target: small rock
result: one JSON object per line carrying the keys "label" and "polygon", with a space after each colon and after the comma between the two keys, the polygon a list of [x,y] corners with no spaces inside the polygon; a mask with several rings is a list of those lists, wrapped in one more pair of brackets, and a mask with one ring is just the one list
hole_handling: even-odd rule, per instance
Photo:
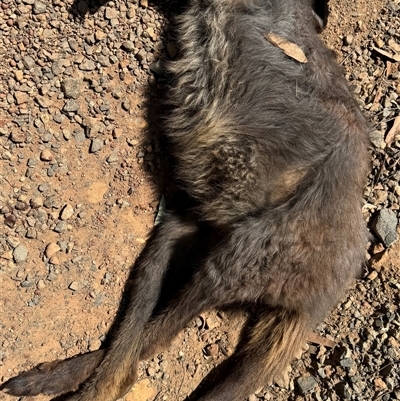
{"label": "small rock", "polygon": [[74,138],[77,143],[83,143],[86,139],[86,137],[83,129],[76,129],[75,131],[74,129],[73,136]]}
{"label": "small rock", "polygon": [[349,358],[344,358],[340,360],[340,365],[343,367],[350,368],[354,363],[353,359]]}
{"label": "small rock", "polygon": [[20,245],[20,241],[18,237],[9,236],[7,239],[7,242],[13,249]]}
{"label": "small rock", "polygon": [[205,353],[208,357],[209,356],[213,357],[217,355],[219,350],[219,346],[216,344],[210,344],[205,347]]}
{"label": "small rock", "polygon": [[15,131],[11,133],[10,138],[12,142],[17,143],[23,143],[26,141],[27,137],[25,133],[21,132],[15,132]]}
{"label": "small rock", "polygon": [[99,139],[100,138],[96,138],[91,141],[90,150],[89,148],[90,153],[94,153],[99,151],[102,149],[104,145],[103,140]]}
{"label": "small rock", "polygon": [[22,60],[22,62],[25,68],[29,70],[36,66],[36,62],[35,61],[32,57],[28,55],[29,56],[25,56]]}
{"label": "small rock", "polygon": [[17,201],[15,205],[15,209],[21,211],[25,211],[29,209],[29,205],[25,202],[23,201]]}
{"label": "small rock", "polygon": [[103,31],[97,30],[95,33],[95,38],[97,41],[101,41],[103,39],[107,36]]}
{"label": "small rock", "polygon": [[29,96],[27,93],[19,91],[17,91],[14,93],[15,101],[16,99],[16,104],[19,105],[25,103],[27,103],[29,100]]}
{"label": "small rock", "polygon": [[374,39],[374,41],[375,43],[378,48],[382,48],[383,47],[385,43],[384,42],[381,38],[378,38]]}
{"label": "small rock", "polygon": [[38,0],[36,0],[33,4],[33,12],[36,14],[41,14],[46,12],[46,4]]}
{"label": "small rock", "polygon": [[45,161],[52,161],[54,159],[54,155],[53,154],[50,150],[46,148],[46,149],[43,150],[40,155],[40,160]]}
{"label": "small rock", "polygon": [[37,287],[39,290],[45,288],[46,284],[45,283],[42,279],[40,279],[37,284]]}
{"label": "small rock", "polygon": [[30,201],[30,206],[35,209],[40,208],[42,205],[43,207],[43,198],[39,197],[35,197],[37,198],[32,198]]}
{"label": "small rock", "polygon": [[376,148],[381,148],[383,143],[384,143],[384,133],[378,130],[374,130],[369,133],[369,137],[370,141],[374,146]]}
{"label": "small rock", "polygon": [[317,382],[313,376],[309,376],[307,377],[302,377],[298,378],[296,382],[300,391],[303,396],[307,393],[312,392],[315,388],[317,384]]}
{"label": "small rock", "polygon": [[85,59],[85,61],[84,61],[79,65],[79,69],[85,71],[91,71],[95,70],[96,66],[96,65],[93,61],[89,59]]}
{"label": "small rock", "polygon": [[28,251],[26,247],[22,244],[19,244],[13,251],[13,257],[15,262],[18,263],[24,262],[26,260],[28,253]]}
{"label": "small rock", "polygon": [[353,35],[346,35],[343,40],[345,46],[348,46],[352,44],[354,39]]}
{"label": "small rock", "polygon": [[382,380],[383,379],[379,377],[374,379],[374,383],[376,391],[382,391],[386,389],[387,387],[386,383]]}
{"label": "small rock", "polygon": [[148,0],[140,0],[140,5],[145,8],[149,7],[148,6]]}
{"label": "small rock", "polygon": [[55,254],[59,251],[60,251],[60,248],[57,243],[53,242],[50,242],[46,247],[45,251],[45,255],[48,259],[49,258]]}
{"label": "small rock", "polygon": [[72,281],[74,282],[71,282],[68,288],[73,291],[78,291],[80,287],[78,282],[76,281]]}
{"label": "small rock", "polygon": [[23,72],[22,70],[18,70],[14,72],[15,79],[18,81],[21,81],[23,78]]}
{"label": "small rock", "polygon": [[54,62],[53,62],[51,67],[52,73],[56,76],[61,75],[63,71],[64,61],[62,60],[58,60]]}
{"label": "small rock", "polygon": [[110,7],[106,7],[105,12],[105,18],[110,20],[118,17],[118,11],[114,8]]}
{"label": "small rock", "polygon": [[147,372],[148,376],[153,377],[155,375],[156,371],[153,367],[151,367],[151,366],[147,368]]}
{"label": "small rock", "polygon": [[135,50],[135,46],[133,42],[129,41],[126,41],[122,43],[121,48],[126,51],[131,52],[133,52]]}
{"label": "small rock", "polygon": [[398,222],[395,212],[389,209],[383,209],[378,212],[378,214],[373,223],[372,227],[374,231],[384,244],[387,247],[391,246],[398,238],[396,230]]}
{"label": "small rock", "polygon": [[73,216],[74,210],[72,206],[68,204],[66,205],[65,205],[61,212],[60,216],[61,220],[67,220]]}
{"label": "small rock", "polygon": [[80,103],[75,100],[68,100],[65,104],[63,108],[63,111],[66,112],[75,112],[79,110],[80,108]]}
{"label": "small rock", "polygon": [[111,163],[115,163],[119,161],[119,159],[118,155],[114,154],[112,154],[107,157],[106,161],[111,164]]}
{"label": "small rock", "polygon": [[89,347],[89,351],[93,352],[94,351],[98,350],[101,346],[102,344],[101,340],[97,338],[90,341]]}
{"label": "small rock", "polygon": [[37,238],[37,233],[35,229],[31,227],[28,227],[27,230],[26,234],[26,238],[33,239]]}
{"label": "small rock", "polygon": [[53,255],[49,260],[49,263],[53,265],[59,265],[60,263],[60,261],[57,255]]}
{"label": "small rock", "polygon": [[59,221],[56,225],[54,229],[54,231],[58,233],[62,233],[67,231],[67,223],[64,221]]}
{"label": "small rock", "polygon": [[130,19],[135,18],[136,14],[136,10],[135,7],[130,7],[127,12],[127,17]]}
{"label": "small rock", "polygon": [[77,99],[80,95],[81,91],[81,82],[79,79],[69,78],[65,78],[62,83],[61,85],[65,98]]}
{"label": "small rock", "polygon": [[8,251],[2,254],[1,257],[2,258],[8,260],[14,259],[13,258],[13,251],[9,250],[11,251]]}

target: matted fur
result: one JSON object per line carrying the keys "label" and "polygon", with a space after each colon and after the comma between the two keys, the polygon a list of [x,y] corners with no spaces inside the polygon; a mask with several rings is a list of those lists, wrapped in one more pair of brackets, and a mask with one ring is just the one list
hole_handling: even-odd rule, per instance
{"label": "matted fur", "polygon": [[[311,0],[192,0],[178,22],[180,57],[167,65],[171,84],[166,107],[165,128],[177,166],[176,181],[195,202],[191,210],[171,212],[162,225],[156,228],[135,265],[128,309],[108,348],[64,361],[56,361],[21,375],[5,384],[3,389],[14,395],[34,395],[41,392],[55,394],[78,390],[74,393],[57,399],[80,401],[114,401],[123,395],[135,381],[138,362],[169,342],[192,318],[206,309],[233,304],[253,304],[258,311],[236,353],[230,358],[226,375],[215,385],[205,389],[196,399],[203,401],[241,401],[249,394],[281,373],[300,350],[307,334],[334,306],[361,269],[368,235],[361,213],[362,189],[368,169],[366,124],[331,53],[318,37],[317,30],[322,20],[315,15]],[[164,308],[157,308],[165,275],[177,254],[181,255],[177,264],[196,269],[189,281]],[[289,57],[266,40],[262,34],[272,32],[299,46],[309,61],[304,65]]]}

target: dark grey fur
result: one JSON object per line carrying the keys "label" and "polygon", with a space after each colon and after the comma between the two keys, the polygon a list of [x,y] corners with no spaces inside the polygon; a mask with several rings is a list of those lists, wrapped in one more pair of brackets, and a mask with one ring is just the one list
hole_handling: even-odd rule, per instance
{"label": "dark grey fur", "polygon": [[[165,346],[188,321],[206,309],[234,303],[253,304],[257,309],[256,320],[228,365],[228,373],[215,385],[205,390],[198,400],[204,401],[241,401],[250,393],[282,372],[298,352],[308,333],[334,307],[349,285],[359,273],[364,260],[367,232],[361,213],[362,189],[368,169],[366,123],[333,57],[316,34],[322,20],[314,12],[311,0],[193,0],[179,20],[181,57],[168,65],[172,84],[169,92],[165,128],[177,164],[176,177],[179,184],[194,200],[194,207],[187,213],[173,212],[160,227],[156,227],[136,265],[128,310],[109,348],[68,360],[42,365],[41,369],[25,373],[7,383],[3,389],[15,395],[32,395],[41,392],[54,394],[74,390],[86,379],[77,392],[61,399],[79,401],[112,401],[123,395],[135,381],[138,359],[147,358],[160,346]],[[186,265],[198,267],[187,285],[160,311],[157,307],[165,274],[176,252],[181,252]],[[301,64],[267,41],[263,35],[272,32],[299,46],[306,54],[309,62]]]}

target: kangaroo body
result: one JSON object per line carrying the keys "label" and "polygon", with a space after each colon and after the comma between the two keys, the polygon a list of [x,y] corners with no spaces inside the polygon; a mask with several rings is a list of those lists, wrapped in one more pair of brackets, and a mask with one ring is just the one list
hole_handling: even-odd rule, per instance
{"label": "kangaroo body", "polygon": [[[368,168],[366,123],[332,55],[316,34],[322,20],[316,14],[311,0],[192,0],[183,14],[178,18],[179,58],[167,64],[170,87],[168,91],[164,129],[176,164],[175,178],[178,185],[192,200],[190,209],[170,212],[160,226],[155,227],[144,250],[135,264],[128,308],[108,348],[67,360],[44,364],[38,369],[23,374],[3,385],[3,389],[14,395],[56,394],[78,390],[59,399],[71,401],[115,401],[126,393],[135,381],[138,360],[149,357],[158,349],[167,345],[186,324],[204,310],[234,304],[254,305],[255,316],[235,354],[229,360],[225,376],[195,399],[202,401],[243,401],[251,392],[280,375],[299,351],[309,331],[322,321],[360,271],[363,263],[368,235],[361,213],[362,191]],[[159,307],[162,287],[172,260],[179,260],[179,269],[194,268],[193,273],[180,291],[171,297],[165,306]],[[289,56],[264,37],[271,32],[299,47],[306,54],[307,62],[302,63]]]}

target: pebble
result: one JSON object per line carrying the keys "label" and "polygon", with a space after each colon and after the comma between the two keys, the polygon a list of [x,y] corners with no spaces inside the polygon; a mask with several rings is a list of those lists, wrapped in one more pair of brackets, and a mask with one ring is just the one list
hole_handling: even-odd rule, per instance
{"label": "pebble", "polygon": [[11,251],[4,252],[1,256],[1,258],[8,260],[14,259],[13,258],[13,251],[9,250]]}
{"label": "pebble", "polygon": [[26,238],[32,239],[37,238],[37,232],[34,228],[30,227],[28,227],[26,233]]}
{"label": "pebble", "polygon": [[68,100],[65,104],[63,108],[63,111],[66,112],[77,112],[80,108],[80,103],[75,100]]}
{"label": "pebble", "polygon": [[86,59],[79,65],[79,69],[80,69],[84,71],[93,71],[96,67],[96,65],[92,60]]}
{"label": "pebble", "polygon": [[374,146],[376,148],[381,148],[384,143],[384,134],[382,131],[376,130],[374,130],[369,133],[369,138],[371,142]]}
{"label": "pebble", "polygon": [[205,347],[205,354],[208,356],[214,357],[218,354],[219,350],[219,348],[218,344],[210,344]]}
{"label": "pebble", "polygon": [[112,154],[107,157],[106,161],[111,164],[111,163],[115,163],[119,161],[119,159],[118,155],[114,154]]}
{"label": "pebble", "polygon": [[106,7],[105,10],[105,18],[110,20],[118,17],[118,11],[114,8],[110,7]]}
{"label": "pebble", "polygon": [[344,44],[347,46],[351,45],[353,43],[354,37],[353,35],[346,35],[343,40]]}
{"label": "pebble", "polygon": [[22,143],[26,142],[27,137],[25,133],[23,132],[21,132],[15,131],[11,133],[10,138],[12,142],[17,143]]}
{"label": "pebble", "polygon": [[24,92],[20,91],[16,91],[14,94],[14,95],[16,102],[17,105],[20,105],[28,102],[29,100],[30,99],[28,94]]}
{"label": "pebble", "polygon": [[40,279],[37,284],[37,287],[40,291],[40,289],[44,289],[46,286],[45,282],[41,279]]}
{"label": "pebble", "polygon": [[93,352],[94,351],[98,350],[101,347],[102,343],[100,339],[96,338],[97,339],[92,339],[89,344],[89,351]]}
{"label": "pebble", "polygon": [[13,228],[15,225],[17,221],[17,219],[15,215],[11,214],[5,218],[4,221],[5,225],[11,228]]}
{"label": "pebble", "polygon": [[17,247],[21,243],[18,237],[10,236],[8,237],[7,238],[7,242],[13,249]]}
{"label": "pebble", "polygon": [[126,51],[131,52],[135,51],[136,48],[135,47],[134,43],[130,41],[126,41],[122,43],[121,48]]}
{"label": "pebble", "polygon": [[147,368],[147,372],[148,376],[153,377],[155,375],[156,371],[153,367],[151,367],[151,366]]}
{"label": "pebble", "polygon": [[45,252],[45,256],[48,258],[52,257],[55,254],[61,249],[57,243],[53,242],[50,242],[46,247]]}
{"label": "pebble", "polygon": [[49,260],[49,263],[53,265],[59,265],[60,263],[60,261],[57,255],[53,255]]}
{"label": "pebble", "polygon": [[68,227],[67,228],[67,223],[64,221],[58,221],[55,226],[54,231],[58,233],[62,233],[67,231]]}
{"label": "pebble", "polygon": [[65,78],[62,83],[61,85],[65,98],[70,99],[76,99],[80,96],[81,92],[81,82],[79,79],[69,78]]}
{"label": "pebble", "polygon": [[60,216],[61,220],[67,220],[71,218],[73,216],[74,210],[72,206],[73,205],[68,204],[66,205],[65,205],[61,212]]}
{"label": "pebble", "polygon": [[54,155],[49,149],[45,149],[41,152],[40,156],[40,160],[45,161],[50,161],[54,160]]}
{"label": "pebble", "polygon": [[317,382],[315,378],[313,376],[309,376],[307,377],[301,377],[296,380],[296,384],[297,384],[301,394],[304,395],[315,390],[316,385],[317,387]]}
{"label": "pebble", "polygon": [[95,153],[99,151],[103,148],[104,144],[103,140],[102,140],[98,138],[94,138],[96,139],[92,139],[91,144],[89,149],[90,153]]}
{"label": "pebble", "polygon": [[14,248],[13,252],[13,256],[15,263],[20,263],[24,262],[27,258],[28,254],[28,249],[22,244],[20,244]]}
{"label": "pebble", "polygon": [[73,281],[73,283],[72,281],[68,287],[70,290],[74,291],[78,291],[80,287],[79,283],[77,281]]}
{"label": "pebble", "polygon": [[35,197],[30,200],[30,206],[35,209],[39,208],[39,207],[43,206],[43,198],[41,197]]}
{"label": "pebble", "polygon": [[22,70],[18,70],[14,72],[15,79],[18,81],[22,81],[23,77],[24,74]]}
{"label": "pebble", "polygon": [[388,209],[381,209],[378,213],[373,223],[372,227],[374,231],[377,235],[382,241],[386,247],[390,247],[398,238],[397,232],[396,231],[398,222],[396,214],[392,210]]}
{"label": "pebble", "polygon": [[41,14],[46,12],[46,4],[38,0],[36,0],[33,4],[33,12],[36,14]]}
{"label": "pebble", "polygon": [[35,61],[31,56],[27,55],[22,60],[22,62],[24,66],[28,71],[36,66],[36,62]]}

